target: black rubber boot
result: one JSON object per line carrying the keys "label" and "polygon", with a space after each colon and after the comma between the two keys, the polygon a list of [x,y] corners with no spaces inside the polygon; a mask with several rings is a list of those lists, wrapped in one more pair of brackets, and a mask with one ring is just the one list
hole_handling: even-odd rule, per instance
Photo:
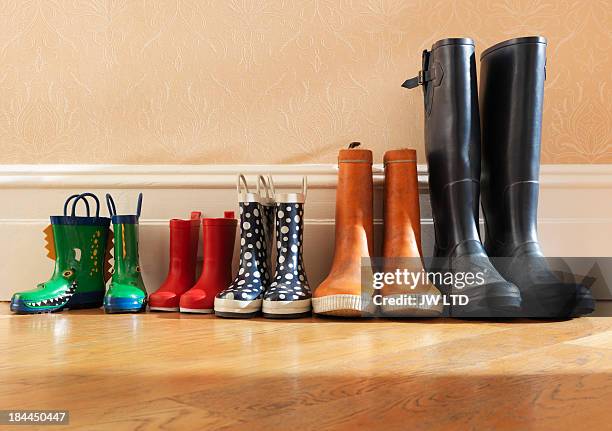
{"label": "black rubber boot", "polygon": [[484,51],[481,57],[480,90],[482,130],[482,202],[486,225],[485,248],[500,273],[519,287],[523,300],[523,313],[529,317],[562,318],[571,315],[588,314],[594,310],[594,302],[589,289],[579,284],[562,282],[552,273],[539,245],[537,234],[537,207],[538,201],[542,114],[546,61],[546,40],[542,37],[524,37],[501,42]]}
{"label": "black rubber boot", "polygon": [[[429,174],[429,185],[435,232],[435,249],[433,262],[428,271],[453,275],[451,284],[445,276],[443,281],[434,278],[434,282],[445,295],[466,295],[469,299],[468,305],[451,305],[451,315],[459,317],[505,317],[517,315],[520,309],[521,299],[518,288],[503,278],[491,264],[480,240],[478,227],[479,211],[480,145],[480,134],[474,44],[472,39],[443,39],[435,43],[431,50],[423,52],[423,68],[418,77],[404,82],[403,87],[412,88],[422,84],[424,90],[425,106],[425,140]],[[480,279],[468,286],[461,281],[462,273],[480,274]]]}

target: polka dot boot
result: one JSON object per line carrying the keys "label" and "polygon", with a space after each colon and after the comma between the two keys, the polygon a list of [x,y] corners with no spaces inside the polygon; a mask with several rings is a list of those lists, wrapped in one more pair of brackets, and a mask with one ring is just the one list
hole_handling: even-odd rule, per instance
{"label": "polka dot boot", "polygon": [[273,318],[295,318],[309,316],[311,311],[311,292],[303,265],[302,251],[303,247],[303,223],[304,205],[306,193],[306,179],[304,179],[304,188],[303,193],[285,193],[276,195],[276,242],[277,254],[275,275],[264,295],[262,307],[264,317]]}
{"label": "polka dot boot", "polygon": [[261,311],[263,293],[265,287],[269,282],[266,247],[263,216],[264,210],[258,193],[249,193],[244,176],[240,176],[240,181],[244,183],[247,192],[239,192],[240,233],[240,256],[238,273],[232,283],[215,297],[214,305],[215,315],[222,317],[245,318],[253,317]]}

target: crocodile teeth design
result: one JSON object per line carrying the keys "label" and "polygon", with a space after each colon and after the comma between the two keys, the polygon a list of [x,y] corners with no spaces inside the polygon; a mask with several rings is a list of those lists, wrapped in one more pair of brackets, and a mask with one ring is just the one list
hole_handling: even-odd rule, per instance
{"label": "crocodile teeth design", "polygon": [[63,293],[57,297],[45,299],[37,302],[31,302],[26,304],[29,308],[38,307],[54,307],[61,306],[65,305],[72,296],[76,293],[77,283],[73,282],[67,290]]}

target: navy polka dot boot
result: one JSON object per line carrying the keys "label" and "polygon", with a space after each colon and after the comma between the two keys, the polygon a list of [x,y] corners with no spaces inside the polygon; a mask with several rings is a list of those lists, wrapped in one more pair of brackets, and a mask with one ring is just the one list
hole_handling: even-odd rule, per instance
{"label": "navy polka dot boot", "polygon": [[[250,193],[243,175],[239,175],[239,203],[241,240],[240,257],[238,273],[230,286],[215,297],[214,308],[216,316],[235,318],[248,318],[253,317],[261,311],[264,289],[269,279],[267,264],[267,256],[263,217],[263,206],[260,202],[259,193]],[[246,192],[242,192],[240,188],[241,181],[244,185]]]}
{"label": "navy polka dot boot", "polygon": [[311,312],[311,292],[303,265],[302,251],[303,247],[303,218],[306,193],[306,178],[304,178],[302,193],[285,193],[276,195],[276,237],[277,255],[275,276],[264,294],[262,308],[264,317],[271,318],[296,318],[309,316]]}

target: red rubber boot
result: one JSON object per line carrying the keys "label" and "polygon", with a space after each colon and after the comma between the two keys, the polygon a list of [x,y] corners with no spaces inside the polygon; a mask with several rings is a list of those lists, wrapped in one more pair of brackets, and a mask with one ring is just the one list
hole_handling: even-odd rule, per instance
{"label": "red rubber boot", "polygon": [[181,296],[192,287],[195,280],[197,259],[198,241],[201,213],[193,211],[190,220],[170,219],[170,258],[168,275],[158,290],[149,296],[149,305],[151,311],[179,311],[179,301]]}
{"label": "red rubber boot", "polygon": [[196,284],[180,298],[180,311],[190,313],[212,313],[214,309],[214,302],[215,296],[229,285],[233,280],[232,267],[232,260],[236,233],[237,221],[234,217],[234,211],[226,211],[223,218],[206,218],[202,219],[203,257],[203,267],[201,275]]}

